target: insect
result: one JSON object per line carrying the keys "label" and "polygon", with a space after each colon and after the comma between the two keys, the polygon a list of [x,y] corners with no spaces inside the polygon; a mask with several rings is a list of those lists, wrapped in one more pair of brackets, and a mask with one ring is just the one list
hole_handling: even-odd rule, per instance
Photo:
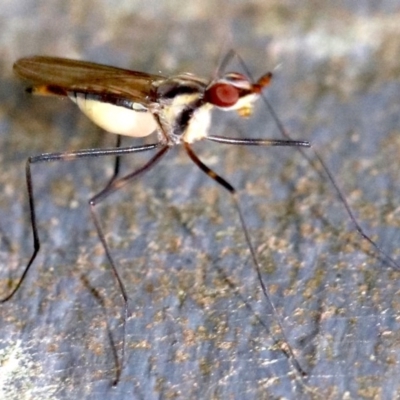
{"label": "insect", "polygon": [[[104,188],[89,200],[90,209],[96,230],[124,300],[124,335],[123,352],[125,347],[125,323],[128,316],[128,295],[112,257],[94,207],[111,194],[149,170],[175,145],[182,145],[190,159],[207,175],[230,193],[235,208],[239,216],[242,229],[264,296],[278,323],[282,340],[274,337],[275,342],[284,342],[282,349],[300,376],[305,375],[286,339],[284,328],[278,313],[270,297],[261,275],[259,262],[234,187],[200,160],[191,147],[194,142],[204,140],[233,145],[256,146],[292,146],[299,149],[311,147],[309,142],[291,139],[262,93],[271,81],[272,73],[265,74],[254,83],[244,74],[234,72],[226,73],[209,81],[190,74],[167,77],[122,69],[88,62],[51,57],[35,56],[18,60],[13,67],[17,75],[31,84],[29,91],[36,95],[68,97],[96,124],[106,131],[117,135],[117,146],[113,148],[84,150],[60,153],[50,153],[29,157],[26,164],[26,177],[34,246],[33,252],[18,282],[8,295],[0,299],[3,303],[11,299],[21,286],[39,251],[40,245],[35,208],[31,165],[42,162],[70,160],[87,157],[116,156],[114,174]],[[264,100],[285,139],[268,139],[238,138],[215,136],[210,133],[212,110],[234,111],[244,118],[251,117],[254,103],[260,98]],[[152,150],[158,151],[143,167],[119,178],[119,156]],[[374,246],[382,258],[398,270],[398,265],[375,244],[358,224],[345,198],[322,159],[315,153],[324,171],[335,188],[353,223],[362,236]],[[120,135],[135,137],[156,136],[154,143],[139,146],[121,147]],[[117,367],[115,384],[119,381],[124,359],[122,352],[121,363]],[[230,53],[225,60],[232,58]]]}

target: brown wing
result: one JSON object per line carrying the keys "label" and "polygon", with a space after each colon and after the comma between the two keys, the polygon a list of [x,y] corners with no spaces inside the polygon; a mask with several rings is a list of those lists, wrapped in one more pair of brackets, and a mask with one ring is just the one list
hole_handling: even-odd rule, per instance
{"label": "brown wing", "polygon": [[20,77],[33,83],[33,91],[42,94],[46,94],[67,95],[67,92],[79,92],[95,94],[107,97],[123,98],[146,105],[153,101],[154,89],[153,83],[157,81],[162,81],[166,79],[161,76],[127,70],[109,66],[88,62],[54,57],[38,56],[23,58],[17,61],[14,65],[14,72]]}

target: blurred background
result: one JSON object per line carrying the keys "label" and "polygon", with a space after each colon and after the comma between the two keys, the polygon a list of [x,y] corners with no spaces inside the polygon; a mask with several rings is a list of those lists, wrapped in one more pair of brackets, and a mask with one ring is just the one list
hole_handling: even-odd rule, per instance
{"label": "blurred background", "polygon": [[[115,377],[115,352],[121,355],[123,302],[90,218],[87,200],[103,188],[113,171],[113,159],[106,158],[34,165],[32,169],[39,231],[42,249],[22,287],[10,301],[0,305],[0,397],[5,399],[138,398],[267,399],[271,398],[388,399],[400,397],[400,273],[386,264],[356,233],[330,182],[318,174],[294,148],[244,148],[200,142],[194,146],[199,157],[238,189],[246,220],[262,266],[263,279],[280,314],[290,344],[307,376],[302,382],[271,336],[271,330],[282,340],[262,292],[230,196],[196,168],[181,149],[174,149],[159,166],[97,207],[107,241],[129,295],[129,316],[126,326],[126,357],[121,380],[116,388],[110,387]],[[265,93],[293,138],[311,141],[333,173],[365,230],[385,251],[400,262],[398,246],[400,242],[400,157],[400,24],[400,6],[392,1],[209,1],[74,1],[3,0],[0,12],[0,291],[3,297],[18,280],[30,255],[32,240],[28,211],[24,167],[27,156],[50,152],[114,146],[115,138],[96,129],[69,101],[30,97],[12,73],[12,65],[20,57],[37,54],[81,59],[159,74],[190,72],[210,78],[230,48],[238,52],[255,78],[271,70],[275,79]],[[230,136],[277,138],[281,137],[264,105],[258,104],[254,118],[244,122],[216,112],[212,133]],[[126,156],[121,163],[125,173],[141,166],[151,154]],[[227,70],[241,70],[235,59]],[[141,143],[125,139],[124,144]]]}

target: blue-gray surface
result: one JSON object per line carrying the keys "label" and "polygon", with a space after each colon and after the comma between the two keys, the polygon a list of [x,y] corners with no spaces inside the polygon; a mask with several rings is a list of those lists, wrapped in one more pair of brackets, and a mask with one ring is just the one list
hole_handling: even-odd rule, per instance
{"label": "blue-gray surface", "polygon": [[[34,166],[33,170],[42,250],[23,286],[12,300],[0,306],[0,399],[138,398],[260,399],[264,398],[391,399],[400,397],[400,274],[381,261],[354,231],[334,191],[294,149],[266,148],[249,149],[204,143],[194,146],[201,158],[238,188],[253,242],[261,262],[263,278],[282,319],[287,337],[308,377],[301,380],[271,337],[270,329],[279,337],[276,321],[264,299],[229,195],[204,176],[180,151],[175,151],[150,173],[97,207],[109,245],[129,295],[129,316],[126,327],[126,357],[121,380],[116,388],[110,387],[115,375],[115,349],[121,352],[123,302],[90,219],[86,200],[103,187],[112,171],[111,158]],[[240,52],[256,75],[275,68],[276,79],[267,94],[285,125],[296,139],[311,140],[338,179],[362,225],[388,254],[399,260],[400,138],[399,26],[400,8],[391,1],[345,1],[339,2],[287,1],[223,2],[195,1],[186,4],[175,2],[123,2],[87,1],[79,3],[34,1],[6,2],[0,12],[0,147],[0,293],[17,280],[29,255],[31,240],[24,177],[24,160],[31,154],[112,145],[114,140],[98,131],[67,102],[28,97],[10,74],[13,60],[29,54],[46,54],[85,59],[157,73],[189,71],[211,76],[219,55],[232,46]],[[254,118],[245,123],[218,121],[220,115],[215,116],[215,133],[256,137],[279,137],[265,109],[260,105]],[[142,164],[149,157],[136,155],[123,160],[124,172]]]}

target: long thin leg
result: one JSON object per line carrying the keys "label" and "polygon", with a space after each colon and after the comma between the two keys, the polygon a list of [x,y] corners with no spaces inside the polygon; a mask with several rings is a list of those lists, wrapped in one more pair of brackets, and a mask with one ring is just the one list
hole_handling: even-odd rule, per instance
{"label": "long thin leg", "polygon": [[[310,146],[312,149],[321,167],[333,186],[349,217],[355,229],[361,236],[365,240],[376,250],[380,259],[396,270],[400,270],[400,265],[378,245],[371,239],[361,226],[356,217],[337,181],[336,180],[330,170],[314,147]],[[291,137],[284,128],[272,106],[265,96],[262,96],[263,100],[268,108],[282,135],[290,140]],[[310,165],[321,175],[320,170],[315,163],[302,149],[298,149]]]}
{"label": "long thin leg", "polygon": [[[253,262],[262,290],[264,296],[275,317],[285,343],[285,348],[281,345],[280,347],[283,352],[288,358],[297,372],[303,377],[307,376],[297,360],[286,336],[285,331],[278,312],[271,298],[262,278],[260,265],[254,248],[252,244],[245,220],[237,197],[237,193],[233,186],[203,163],[192,150],[189,144],[185,142],[184,146],[189,156],[192,160],[200,169],[224,188],[231,194],[234,205],[238,213],[247,244],[250,251]],[[274,335],[272,331],[270,332],[276,344],[280,342]]]}
{"label": "long thin leg", "polygon": [[227,67],[231,61],[237,54],[233,49],[230,49],[225,55],[222,59],[222,61],[220,62],[216,71],[214,74],[214,80],[218,79],[221,75],[221,72],[225,71]]}
{"label": "long thin leg", "polygon": [[282,146],[305,147],[312,147],[308,141],[287,140],[269,139],[236,138],[208,135],[205,139],[212,141],[225,144],[241,145],[260,146]]}
{"label": "long thin leg", "polygon": [[71,152],[57,153],[48,153],[28,158],[25,169],[26,175],[27,188],[30,214],[31,227],[33,236],[33,252],[18,282],[8,295],[0,299],[0,303],[4,303],[11,299],[21,286],[40,249],[40,241],[38,232],[34,198],[33,191],[33,182],[31,172],[31,164],[42,162],[59,161],[70,161],[79,158],[97,157],[111,155],[121,156],[120,155],[152,150],[162,146],[161,142],[142,146],[128,147],[124,148],[94,149],[83,150]]}
{"label": "long thin leg", "polygon": [[[325,173],[335,190],[338,197],[342,203],[352,223],[354,228],[360,235],[364,239],[373,247],[378,254],[378,257],[385,263],[389,265],[396,270],[400,270],[400,264],[396,261],[377,244],[370,237],[361,226],[338,183],[334,177],[330,170],[314,147],[310,146],[312,149],[319,164],[324,172],[322,173],[316,164],[315,161],[300,148],[297,149],[307,161],[323,178]],[[268,109],[278,128],[282,136],[290,140],[293,140],[282,124],[274,109],[266,97],[262,93],[261,95],[264,103]],[[246,65],[241,57],[232,49],[227,55],[223,63],[224,69],[234,56],[236,56],[245,73],[250,77],[252,77]]]}
{"label": "long thin leg", "polygon": [[100,222],[95,211],[95,206],[102,201],[108,196],[125,185],[130,181],[150,170],[166,153],[170,147],[165,146],[148,161],[144,166],[121,178],[112,180],[105,188],[89,200],[90,209],[96,230],[105,252],[108,261],[114,276],[117,282],[123,298],[124,304],[123,331],[123,340],[122,347],[121,362],[116,364],[116,378],[113,383],[113,387],[117,385],[120,379],[124,363],[125,355],[126,329],[126,321],[128,317],[128,297],[126,289],[118,272],[109,248],[106,241]]}
{"label": "long thin leg", "polygon": [[[121,160],[120,156],[117,155],[115,159],[114,169],[113,174],[109,180],[105,187],[110,186],[113,181],[115,180],[119,173],[120,169]],[[117,135],[116,146],[114,147],[118,148],[122,147],[121,146],[122,135]]]}

